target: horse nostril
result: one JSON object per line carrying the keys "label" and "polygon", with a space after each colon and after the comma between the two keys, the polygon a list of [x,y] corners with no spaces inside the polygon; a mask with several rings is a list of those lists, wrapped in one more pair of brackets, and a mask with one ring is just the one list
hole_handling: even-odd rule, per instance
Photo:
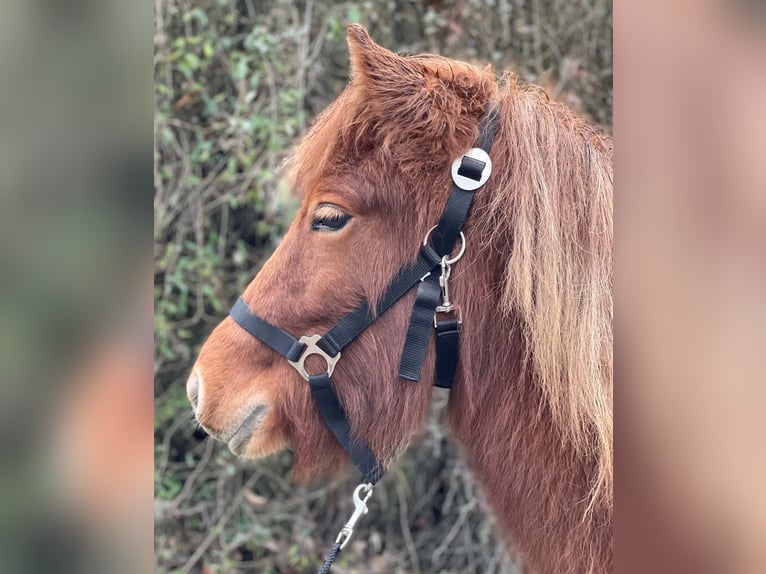
{"label": "horse nostril", "polygon": [[198,404],[199,388],[200,384],[198,371],[195,368],[192,372],[187,381],[186,385],[187,397],[193,408],[196,411]]}

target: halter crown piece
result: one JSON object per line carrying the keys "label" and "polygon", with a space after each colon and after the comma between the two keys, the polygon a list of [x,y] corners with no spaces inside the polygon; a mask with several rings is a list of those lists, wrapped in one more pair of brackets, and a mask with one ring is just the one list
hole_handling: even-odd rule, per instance
{"label": "halter crown piece", "polygon": [[[436,330],[436,369],[434,385],[444,388],[451,388],[457,365],[459,348],[459,330],[462,319],[460,308],[451,301],[449,293],[450,267],[461,258],[466,248],[465,238],[461,230],[469,214],[475,191],[486,183],[492,171],[492,163],[488,154],[496,135],[499,106],[493,102],[488,105],[480,124],[480,134],[475,146],[457,158],[451,166],[452,190],[438,223],[428,231],[416,260],[402,266],[386,288],[374,311],[365,299],[323,335],[302,336],[298,339],[252,312],[240,296],[229,313],[234,321],[254,337],[285,358],[308,382],[319,411],[336,438],[366,480],[354,492],[355,512],[343,529],[319,573],[324,574],[350,538],[355,523],[367,510],[366,502],[372,494],[372,488],[383,476],[385,468],[368,446],[352,435],[348,419],[330,379],[342,350],[396,302],[417,285],[417,295],[412,311],[399,367],[398,377],[415,382],[419,380],[426,351],[432,330]],[[305,359],[312,355],[322,356],[326,364],[326,372],[311,376],[304,368]],[[462,240],[459,252],[451,258],[458,236]]]}

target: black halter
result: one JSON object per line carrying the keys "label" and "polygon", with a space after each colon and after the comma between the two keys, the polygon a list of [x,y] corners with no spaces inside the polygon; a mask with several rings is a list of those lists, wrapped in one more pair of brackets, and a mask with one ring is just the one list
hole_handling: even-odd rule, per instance
{"label": "black halter", "polygon": [[[416,300],[412,312],[400,363],[399,376],[410,381],[418,381],[432,329],[437,332],[436,386],[451,388],[458,358],[460,317],[438,321],[436,315],[454,311],[448,297],[447,285],[450,257],[470,210],[474,192],[486,182],[491,172],[491,161],[488,155],[495,137],[497,127],[498,105],[490,103],[480,124],[480,134],[475,146],[452,164],[452,190],[440,220],[428,234],[415,261],[405,264],[389,284],[373,313],[367,301],[363,301],[322,336],[315,335],[296,338],[253,313],[241,297],[229,312],[234,321],[256,338],[287,359],[309,383],[312,394],[325,421],[356,466],[372,486],[379,481],[386,470],[368,446],[352,435],[348,419],[331,381],[331,376],[344,348],[413,287],[418,284]],[[326,373],[309,376],[303,365],[309,355],[320,355],[327,363]],[[443,304],[437,307],[441,295]],[[441,266],[442,273],[434,272]]]}

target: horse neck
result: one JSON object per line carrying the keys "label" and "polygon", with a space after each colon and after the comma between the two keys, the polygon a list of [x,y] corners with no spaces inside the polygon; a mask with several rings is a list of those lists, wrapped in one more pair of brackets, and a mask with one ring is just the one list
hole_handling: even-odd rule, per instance
{"label": "horse neck", "polygon": [[[509,542],[516,547],[532,571],[540,573],[611,573],[611,512],[604,508],[588,509],[589,493],[599,467],[595,457],[576,452],[555,423],[540,389],[536,386],[526,363],[522,327],[497,310],[504,269],[510,249],[488,244],[477,247],[455,275],[455,299],[463,306],[464,322],[461,337],[461,368],[450,396],[449,422],[455,438],[464,445],[469,462],[485,488],[489,502]],[[467,237],[476,236],[467,229]]]}

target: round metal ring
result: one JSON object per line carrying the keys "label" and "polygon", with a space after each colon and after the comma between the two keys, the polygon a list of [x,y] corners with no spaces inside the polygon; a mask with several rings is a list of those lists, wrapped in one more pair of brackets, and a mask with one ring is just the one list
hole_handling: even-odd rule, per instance
{"label": "round metal ring", "polygon": [[[460,260],[465,252],[466,246],[466,242],[465,237],[462,231],[460,233],[461,245],[458,254],[451,259],[446,259],[446,264],[451,265],[455,263]],[[424,246],[428,245],[428,241],[433,230],[436,229],[437,225],[435,225],[429,229],[423,241]]]}

